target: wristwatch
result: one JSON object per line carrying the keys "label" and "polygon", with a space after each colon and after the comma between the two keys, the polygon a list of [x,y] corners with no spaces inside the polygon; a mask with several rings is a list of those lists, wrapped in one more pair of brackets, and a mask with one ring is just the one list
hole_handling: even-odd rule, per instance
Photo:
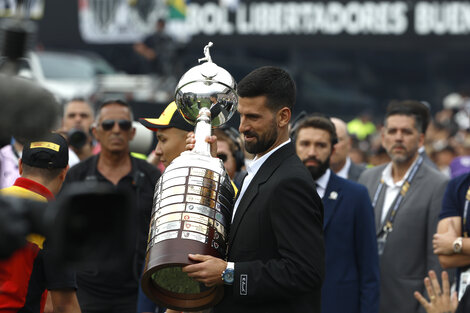
{"label": "wristwatch", "polygon": [[224,283],[224,284],[231,285],[233,284],[234,280],[234,263],[232,262],[228,262],[227,265],[226,269],[222,272],[221,276]]}
{"label": "wristwatch", "polygon": [[461,253],[462,249],[462,237],[458,237],[453,243],[453,249],[454,253]]}

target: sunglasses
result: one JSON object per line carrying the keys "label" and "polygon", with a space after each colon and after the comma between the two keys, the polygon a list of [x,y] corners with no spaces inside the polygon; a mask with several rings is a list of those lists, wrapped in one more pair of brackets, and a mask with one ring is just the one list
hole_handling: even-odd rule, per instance
{"label": "sunglasses", "polygon": [[227,155],[223,153],[219,153],[218,155],[217,153],[217,158],[221,159],[223,162],[224,163],[227,161],[228,157]]}
{"label": "sunglasses", "polygon": [[124,131],[125,131],[129,130],[132,126],[132,122],[129,120],[117,120],[119,121],[113,120],[105,120],[101,123],[101,128],[102,126],[103,130],[107,131],[111,130],[114,127],[115,123],[118,123],[120,129]]}

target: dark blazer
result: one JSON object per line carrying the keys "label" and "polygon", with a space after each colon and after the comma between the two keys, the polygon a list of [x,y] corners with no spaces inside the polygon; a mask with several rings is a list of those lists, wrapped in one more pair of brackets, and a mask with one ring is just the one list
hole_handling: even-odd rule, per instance
{"label": "dark blazer", "polygon": [[324,273],[324,247],[322,227],[323,215],[323,206],[315,190],[312,177],[295,153],[293,145],[289,143],[276,151],[265,161],[249,185],[238,206],[230,231],[228,260],[235,263],[235,280],[233,286],[226,286],[224,297],[221,303],[215,307],[215,312],[284,312],[320,312],[321,289]]}
{"label": "dark blazer", "polygon": [[341,312],[356,313],[377,313],[379,308],[379,264],[375,228],[374,213],[367,189],[363,186],[351,181],[342,178],[331,172],[323,200],[325,216],[324,221],[324,232],[326,255],[326,266],[325,279],[322,290],[322,313],[337,313]]}
{"label": "dark blazer", "polygon": [[359,177],[366,168],[365,165],[353,163],[351,160],[351,164],[350,167],[348,171],[348,179],[357,182],[359,178]]}

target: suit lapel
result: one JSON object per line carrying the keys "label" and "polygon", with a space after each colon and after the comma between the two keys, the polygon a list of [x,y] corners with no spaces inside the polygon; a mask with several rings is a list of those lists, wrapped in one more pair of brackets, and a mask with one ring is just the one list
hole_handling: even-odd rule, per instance
{"label": "suit lapel", "polygon": [[[375,219],[376,232],[383,228],[382,227],[381,217],[382,217],[383,208],[385,197],[387,186],[384,184],[380,193],[378,197],[377,202],[374,207]],[[378,180],[379,184],[377,185],[377,189],[380,188],[380,181],[381,177],[380,175]],[[381,175],[381,171],[380,174]]]}
{"label": "suit lapel", "polygon": [[281,164],[286,158],[295,153],[292,143],[288,143],[272,154],[263,164],[256,174],[247,188],[238,206],[230,229],[229,240],[229,246],[231,246],[237,232],[239,225],[243,218],[247,210],[252,202],[258,194],[259,186],[266,182],[273,173]]}
{"label": "suit lapel", "polygon": [[324,196],[322,200],[324,205],[324,223],[323,228],[325,231],[328,225],[335,213],[341,198],[341,185],[340,187],[338,176],[331,171],[331,175],[326,188]]}
{"label": "suit lapel", "polygon": [[[420,182],[424,176],[423,166],[424,168],[426,164],[421,164],[421,165],[416,174],[410,185],[409,189],[402,201],[398,209],[397,214],[401,211],[406,204],[407,200],[414,194],[417,187],[415,186],[419,186]],[[392,212],[392,208],[394,207],[396,198],[394,200],[391,205],[383,222],[381,220],[382,213],[386,190],[386,184],[384,187],[379,198],[377,205],[381,204],[380,205],[380,213],[379,218],[377,224],[377,215],[376,218],[376,227],[377,225],[376,231],[378,235],[381,232],[385,225],[386,221],[388,221]]]}

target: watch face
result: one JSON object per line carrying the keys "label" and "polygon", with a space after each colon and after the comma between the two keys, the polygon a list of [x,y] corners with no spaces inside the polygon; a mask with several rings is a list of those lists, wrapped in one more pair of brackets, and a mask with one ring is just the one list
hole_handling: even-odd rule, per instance
{"label": "watch face", "polygon": [[234,279],[234,273],[233,269],[226,269],[224,272],[223,279],[224,277],[224,282],[229,284],[233,283]]}

